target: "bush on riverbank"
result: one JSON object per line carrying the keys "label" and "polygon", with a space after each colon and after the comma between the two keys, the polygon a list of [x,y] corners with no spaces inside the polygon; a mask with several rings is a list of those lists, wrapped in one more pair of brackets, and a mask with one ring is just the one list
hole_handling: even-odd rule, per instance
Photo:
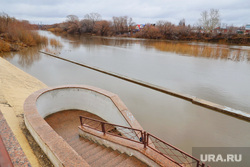
{"label": "bush on riverbank", "polygon": [[40,44],[47,44],[49,40],[45,37],[41,36],[36,32],[32,30],[38,29],[35,25],[31,25],[28,21],[20,21],[16,19],[13,17],[11,17],[4,13],[3,13],[1,14],[0,15],[0,52],[17,51],[23,48],[24,47],[34,46]]}

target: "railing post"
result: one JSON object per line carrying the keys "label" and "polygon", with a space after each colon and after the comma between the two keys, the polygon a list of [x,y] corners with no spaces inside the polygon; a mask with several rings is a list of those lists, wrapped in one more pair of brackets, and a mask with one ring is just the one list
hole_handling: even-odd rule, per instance
{"label": "railing post", "polygon": [[201,167],[205,167],[205,165],[206,164],[202,163]]}
{"label": "railing post", "polygon": [[196,167],[199,167],[200,165],[200,161],[196,161]]}
{"label": "railing post", "polygon": [[82,119],[81,115],[80,117],[80,122],[81,126],[83,126]]}
{"label": "railing post", "polygon": [[148,142],[147,139],[147,134],[145,130],[144,132],[143,139],[144,147],[145,149],[148,143],[146,142]]}
{"label": "railing post", "polygon": [[103,122],[101,122],[102,131],[105,135],[106,132],[105,131],[105,126]]}

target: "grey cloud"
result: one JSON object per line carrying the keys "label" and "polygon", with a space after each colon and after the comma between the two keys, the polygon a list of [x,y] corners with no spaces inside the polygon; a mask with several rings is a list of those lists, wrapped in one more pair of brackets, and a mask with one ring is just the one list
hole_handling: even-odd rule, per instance
{"label": "grey cloud", "polygon": [[0,0],[0,10],[14,17],[27,20],[32,19],[32,22],[38,21],[36,22],[53,23],[58,22],[58,20],[64,20],[67,15],[72,14],[76,15],[80,18],[83,18],[86,13],[96,12],[101,14],[103,18],[110,19],[114,16],[122,16],[126,15],[133,18],[138,23],[155,22],[159,20],[167,20],[177,24],[180,19],[185,18],[187,24],[191,24],[192,25],[198,21],[201,12],[213,8],[220,10],[222,22],[229,24],[242,25],[250,22],[249,15],[250,17],[250,5],[249,0],[199,0],[179,0],[175,1],[169,0],[158,0],[154,1],[150,0],[128,0],[124,1],[112,0],[54,0],[28,0],[24,1],[18,0]]}

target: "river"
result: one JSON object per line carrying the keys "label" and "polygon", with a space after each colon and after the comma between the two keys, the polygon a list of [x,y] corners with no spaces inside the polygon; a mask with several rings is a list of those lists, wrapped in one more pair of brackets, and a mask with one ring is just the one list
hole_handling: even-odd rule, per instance
{"label": "river", "polygon": [[20,52],[1,55],[14,65],[42,81],[49,86],[55,86],[69,84],[82,84],[95,86],[112,92],[118,95],[130,110],[145,130],[146,130],[166,141],[189,153],[192,153],[192,147],[250,147],[250,123],[209,109],[207,109],[193,104],[187,101],[146,88],[97,72],[54,58],[38,52],[41,49],[51,52],[68,59],[87,64],[120,74],[161,86],[182,93],[187,94],[245,112],[250,114],[250,47],[244,46],[189,42],[176,42],[152,40],[117,38],[109,38],[65,35],[61,36],[44,31],[39,31],[39,33],[46,36],[51,39],[56,39],[61,42],[62,46],[55,47],[50,45],[27,49]]}

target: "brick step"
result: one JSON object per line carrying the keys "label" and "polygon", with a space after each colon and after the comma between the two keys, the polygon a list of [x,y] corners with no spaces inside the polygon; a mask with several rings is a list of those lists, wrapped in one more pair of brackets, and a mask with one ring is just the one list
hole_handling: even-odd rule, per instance
{"label": "brick step", "polygon": [[68,144],[69,144],[74,147],[74,145],[78,143],[83,143],[88,142],[90,141],[85,139],[81,137],[80,138],[77,134],[77,136],[73,137],[72,138],[67,140]]}
{"label": "brick step", "polygon": [[86,147],[84,146],[89,145],[89,143],[84,141],[78,142],[80,141],[73,143],[74,144],[69,144],[72,148],[76,150],[78,147]]}
{"label": "brick step", "polygon": [[90,158],[88,157],[94,156],[99,152],[107,148],[104,147],[96,144],[98,146],[94,148],[85,152],[85,154],[80,155],[85,159]]}
{"label": "brick step", "polygon": [[86,141],[82,141],[80,142],[76,142],[72,145],[71,146],[72,148],[78,152],[78,151],[83,149],[93,144],[92,142]]}
{"label": "brick step", "polygon": [[[62,135],[68,136],[72,136],[76,134],[77,133],[79,132],[77,131],[72,131],[68,132]],[[73,127],[76,128],[78,127]]]}
{"label": "brick step", "polygon": [[80,143],[78,146],[80,147],[76,147],[75,150],[81,157],[82,155],[87,153],[89,150],[93,149],[99,145],[94,144],[96,143],[89,142],[89,143],[83,146],[82,147]]}
{"label": "brick step", "polygon": [[121,154],[113,159],[111,159],[106,163],[101,166],[105,167],[111,167],[115,166],[120,163],[124,161],[128,158],[129,158],[129,156],[123,153],[124,154]]}
{"label": "brick step", "polygon": [[130,157],[116,165],[116,167],[148,167],[148,165],[140,161],[140,160],[133,156]]}
{"label": "brick step", "polygon": [[[59,131],[57,133],[64,137],[67,137],[72,136],[78,133],[79,132],[75,130],[73,131],[69,131],[64,129],[66,128],[61,127],[61,129],[56,131]],[[73,127],[76,128],[78,127]]]}
{"label": "brick step", "polygon": [[75,145],[70,145],[71,147],[79,153],[82,151],[79,151],[91,145],[89,142],[79,142],[81,143],[77,142],[75,143],[73,144]]}
{"label": "brick step", "polygon": [[111,148],[106,148],[89,157],[85,159],[89,164],[90,164],[99,159],[101,158],[99,157],[102,157],[108,154],[113,151]]}
{"label": "brick step", "polygon": [[120,153],[116,151],[112,151],[109,153],[104,155],[95,161],[91,162],[93,163],[88,163],[93,167],[99,167],[104,165],[102,164],[104,164],[111,160],[120,155]]}

